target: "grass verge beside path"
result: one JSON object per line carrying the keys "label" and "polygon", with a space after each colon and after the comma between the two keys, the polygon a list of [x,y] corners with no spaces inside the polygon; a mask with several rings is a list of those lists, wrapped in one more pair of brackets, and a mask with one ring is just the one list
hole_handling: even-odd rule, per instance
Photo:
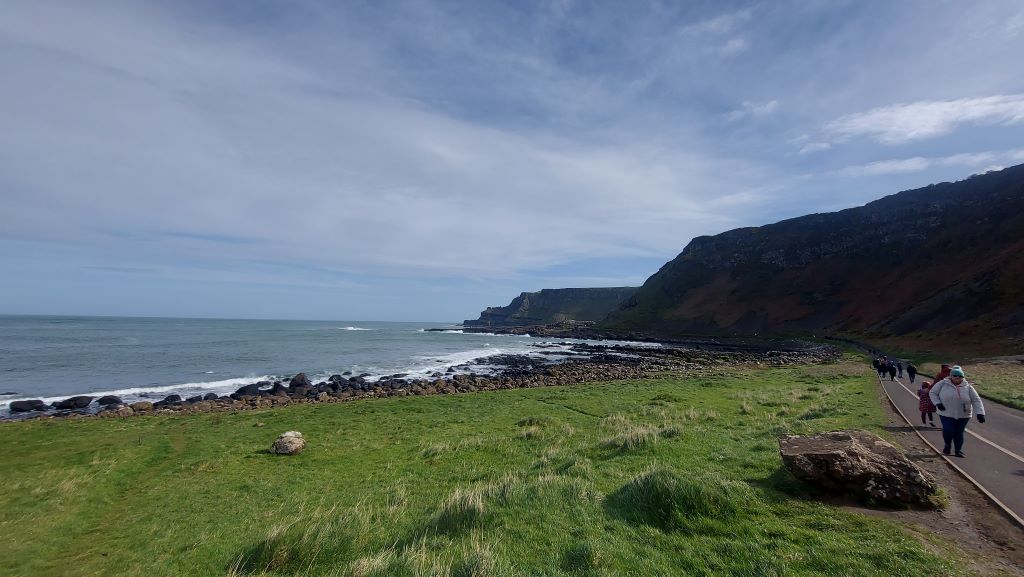
{"label": "grass verge beside path", "polygon": [[[827,366],[729,370],[651,380],[279,408],[273,410],[111,420],[6,423],[0,426],[5,449],[0,459],[4,488],[0,498],[0,575],[366,575],[512,576],[543,575],[906,575],[958,574],[952,560],[938,559],[896,525],[801,498],[807,490],[781,467],[775,436],[852,427],[875,428],[883,422],[873,379],[860,359]],[[300,430],[309,442],[305,452],[292,458],[263,452],[279,433]]]}

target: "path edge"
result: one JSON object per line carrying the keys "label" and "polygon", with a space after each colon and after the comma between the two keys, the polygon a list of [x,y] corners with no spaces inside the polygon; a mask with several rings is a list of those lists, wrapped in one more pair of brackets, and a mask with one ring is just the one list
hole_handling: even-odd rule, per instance
{"label": "path edge", "polygon": [[878,382],[882,391],[885,395],[890,404],[900,416],[921,440],[949,465],[979,490],[1008,517],[1021,529],[1024,530],[1024,520],[1004,504],[993,494],[953,461],[950,457],[941,453],[941,451],[925,438],[911,422],[893,400],[886,389],[882,380],[878,377]]}

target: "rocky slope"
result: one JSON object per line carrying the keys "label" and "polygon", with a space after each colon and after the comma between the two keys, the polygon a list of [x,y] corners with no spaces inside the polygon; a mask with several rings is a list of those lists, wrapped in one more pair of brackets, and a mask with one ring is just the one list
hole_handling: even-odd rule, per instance
{"label": "rocky slope", "polygon": [[665,336],[735,333],[827,333],[881,339],[897,337],[918,346],[929,343],[999,343],[1000,348],[1024,348],[1024,164],[953,183],[943,183],[895,194],[859,207],[832,213],[814,214],[760,227],[735,229],[715,236],[696,237],[677,257],[648,279],[638,292],[598,326],[605,329]]}
{"label": "rocky slope", "polygon": [[553,324],[568,321],[597,321],[604,318],[637,291],[637,287],[612,287],[608,288],[580,288],[544,289],[538,292],[523,292],[504,307],[490,307],[483,311],[478,319],[463,321],[465,327],[520,327]]}

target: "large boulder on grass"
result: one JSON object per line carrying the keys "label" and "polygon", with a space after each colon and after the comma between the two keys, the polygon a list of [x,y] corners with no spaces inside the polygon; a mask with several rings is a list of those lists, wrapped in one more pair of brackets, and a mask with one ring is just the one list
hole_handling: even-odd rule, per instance
{"label": "large boulder on grass", "polygon": [[288,431],[279,436],[272,445],[271,452],[276,454],[291,455],[297,454],[304,450],[306,443],[301,433],[296,431]]}
{"label": "large boulder on grass", "polygon": [[938,488],[934,480],[908,459],[898,448],[874,434],[863,431],[845,430],[806,436],[786,436],[779,439],[780,451],[784,464],[794,476],[808,483],[820,486],[832,492],[851,495],[867,503],[890,506],[935,507],[935,497]]}

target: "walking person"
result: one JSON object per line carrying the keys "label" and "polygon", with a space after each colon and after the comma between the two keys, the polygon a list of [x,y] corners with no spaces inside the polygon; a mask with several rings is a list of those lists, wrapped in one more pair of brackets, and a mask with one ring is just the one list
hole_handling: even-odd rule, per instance
{"label": "walking person", "polygon": [[961,458],[965,456],[962,450],[965,430],[975,412],[979,423],[985,423],[985,411],[981,398],[973,387],[965,378],[965,373],[960,366],[950,368],[949,376],[935,383],[930,389],[929,398],[938,410],[942,426],[944,443],[943,454],[950,455],[951,446],[956,456]]}
{"label": "walking person", "polygon": [[919,409],[921,413],[922,424],[925,425],[935,426],[934,419],[934,415],[936,411],[936,407],[930,399],[930,394],[931,382],[926,380],[921,382],[921,386],[918,391],[919,401]]}
{"label": "walking person", "polygon": [[896,377],[897,371],[895,364],[891,361],[888,363],[887,370],[891,381],[895,381]]}
{"label": "walking person", "polygon": [[904,366],[902,362],[902,360],[897,360],[896,364],[898,372],[898,376],[899,378],[903,378],[903,372]]}
{"label": "walking person", "polygon": [[906,368],[910,383],[914,383],[917,373],[918,372],[916,366],[913,365],[913,363],[908,361],[907,368]]}

